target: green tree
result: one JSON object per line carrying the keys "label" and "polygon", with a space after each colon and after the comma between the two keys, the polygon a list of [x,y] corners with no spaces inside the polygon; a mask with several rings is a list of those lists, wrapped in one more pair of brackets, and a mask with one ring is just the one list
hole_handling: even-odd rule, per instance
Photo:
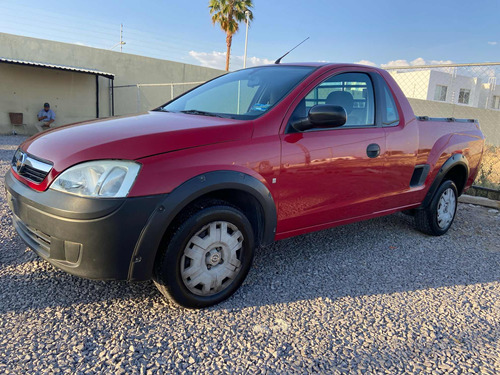
{"label": "green tree", "polygon": [[250,10],[249,20],[253,20],[253,14],[250,8],[253,8],[252,0],[209,0],[209,9],[212,16],[212,21],[215,26],[216,22],[226,34],[227,53],[226,54],[226,71],[229,71],[230,53],[233,35],[238,31],[239,23],[245,21],[246,17],[245,12]]}

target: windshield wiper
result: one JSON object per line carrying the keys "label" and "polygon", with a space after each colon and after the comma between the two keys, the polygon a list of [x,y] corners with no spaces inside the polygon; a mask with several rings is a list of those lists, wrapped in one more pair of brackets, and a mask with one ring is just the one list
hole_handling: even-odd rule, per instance
{"label": "windshield wiper", "polygon": [[193,109],[189,110],[185,110],[179,111],[179,112],[187,114],[201,115],[204,116],[219,117],[224,118],[224,116],[219,115],[215,113],[204,111]]}

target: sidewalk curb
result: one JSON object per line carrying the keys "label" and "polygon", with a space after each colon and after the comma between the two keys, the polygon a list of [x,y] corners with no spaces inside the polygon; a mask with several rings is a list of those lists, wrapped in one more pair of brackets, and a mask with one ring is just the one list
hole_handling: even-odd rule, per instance
{"label": "sidewalk curb", "polygon": [[462,203],[466,203],[471,204],[478,205],[499,210],[500,210],[500,201],[497,201],[482,197],[466,195],[463,195],[459,197],[458,201]]}

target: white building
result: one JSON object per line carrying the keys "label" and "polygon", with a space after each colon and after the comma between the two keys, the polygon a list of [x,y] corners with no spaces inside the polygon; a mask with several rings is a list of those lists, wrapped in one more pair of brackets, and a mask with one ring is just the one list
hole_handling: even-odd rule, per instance
{"label": "white building", "polygon": [[487,109],[500,110],[500,85],[496,85],[496,79],[492,78],[494,79],[490,79],[490,82],[482,84],[482,87],[480,95],[479,103],[479,107]]}
{"label": "white building", "polygon": [[411,98],[449,103],[466,106],[484,108],[484,104],[480,99],[484,97],[484,88],[480,78],[461,75],[457,75],[454,71],[454,68],[441,68],[441,70],[424,69],[416,70],[388,70],[399,85],[407,97]]}

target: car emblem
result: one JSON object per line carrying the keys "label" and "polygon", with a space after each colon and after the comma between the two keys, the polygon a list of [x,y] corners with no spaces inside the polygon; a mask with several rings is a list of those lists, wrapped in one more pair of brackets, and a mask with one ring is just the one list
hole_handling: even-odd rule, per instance
{"label": "car emblem", "polygon": [[18,172],[24,167],[26,160],[27,156],[25,153],[21,152],[20,155],[21,156],[17,158],[16,163],[16,168]]}

